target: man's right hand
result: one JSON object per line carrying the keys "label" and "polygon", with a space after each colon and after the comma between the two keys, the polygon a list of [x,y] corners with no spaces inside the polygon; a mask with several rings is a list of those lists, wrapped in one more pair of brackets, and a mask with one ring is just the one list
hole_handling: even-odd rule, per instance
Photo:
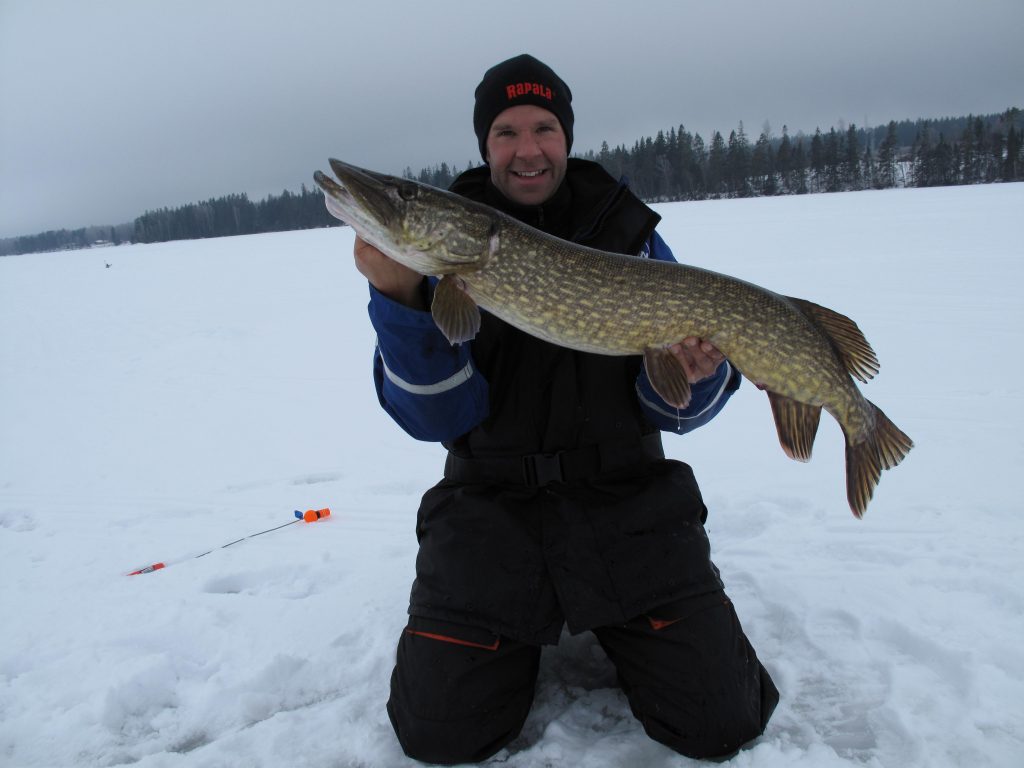
{"label": "man's right hand", "polygon": [[356,267],[378,291],[393,300],[415,309],[426,310],[421,288],[424,277],[418,273],[390,258],[373,246],[356,236],[354,244],[354,254]]}

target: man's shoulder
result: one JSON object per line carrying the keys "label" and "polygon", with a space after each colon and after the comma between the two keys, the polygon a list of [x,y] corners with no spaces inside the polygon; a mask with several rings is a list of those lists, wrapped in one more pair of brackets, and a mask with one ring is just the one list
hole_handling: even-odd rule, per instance
{"label": "man's shoulder", "polygon": [[616,179],[601,165],[594,161],[577,158],[570,158],[567,166],[566,181],[571,190],[574,200],[584,208],[602,212],[614,207],[632,207],[645,210],[649,210],[645,203],[631,191],[627,177]]}
{"label": "man's shoulder", "polygon": [[456,177],[449,187],[449,191],[474,200],[483,200],[487,182],[490,177],[490,168],[486,165],[480,165],[466,170]]}
{"label": "man's shoulder", "polygon": [[566,178],[578,211],[583,212],[578,223],[576,241],[606,250],[633,255],[640,253],[661,217],[631,191],[626,178],[616,179],[597,162],[570,157]]}

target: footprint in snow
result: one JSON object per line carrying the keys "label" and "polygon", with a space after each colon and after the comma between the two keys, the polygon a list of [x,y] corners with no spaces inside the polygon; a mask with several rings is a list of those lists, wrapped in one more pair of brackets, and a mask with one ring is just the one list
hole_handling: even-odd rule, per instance
{"label": "footprint in snow", "polygon": [[243,595],[270,597],[278,597],[288,599],[303,599],[320,592],[323,585],[307,576],[290,571],[260,570],[262,571],[247,571],[220,575],[208,580],[202,590],[208,594],[231,595]]}
{"label": "footprint in snow", "polygon": [[36,521],[32,513],[26,510],[10,509],[12,510],[0,510],[0,528],[17,532],[29,532],[35,530],[37,526]]}

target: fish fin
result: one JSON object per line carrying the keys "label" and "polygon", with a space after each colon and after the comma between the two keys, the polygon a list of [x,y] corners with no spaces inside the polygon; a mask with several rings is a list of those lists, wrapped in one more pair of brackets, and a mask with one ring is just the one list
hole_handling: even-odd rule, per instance
{"label": "fish fin", "polygon": [[862,382],[866,382],[879,372],[879,363],[875,353],[854,321],[840,313],[806,300],[788,297],[791,302],[809,319],[825,332],[839,356],[846,370]]}
{"label": "fish fin", "polygon": [[810,460],[814,441],[820,420],[821,406],[806,404],[771,391],[767,391],[782,448],[789,457],[796,460],[806,462]]}
{"label": "fish fin", "polygon": [[874,426],[865,439],[852,445],[847,437],[846,452],[847,494],[852,513],[858,518],[862,517],[877,485],[882,470],[894,468],[904,459],[913,446],[912,440],[889,420],[877,406],[868,402],[874,416]]}
{"label": "fish fin", "polygon": [[481,323],[480,313],[476,304],[463,288],[461,279],[453,275],[444,275],[435,287],[431,308],[432,317],[438,327],[452,345],[459,344],[472,340],[479,331]]}
{"label": "fish fin", "polygon": [[686,407],[690,400],[691,392],[685,369],[682,364],[670,350],[664,347],[647,347],[644,351],[644,362],[648,377],[655,391],[665,402],[674,407],[682,409]]}

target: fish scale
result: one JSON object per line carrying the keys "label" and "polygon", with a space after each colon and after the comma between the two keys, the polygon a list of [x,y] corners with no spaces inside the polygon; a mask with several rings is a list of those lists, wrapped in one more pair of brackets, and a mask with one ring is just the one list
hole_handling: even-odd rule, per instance
{"label": "fish scale", "polygon": [[[823,373],[834,390],[848,389],[851,403],[860,395],[838,363],[829,340],[782,297],[760,288],[698,268],[654,260],[629,257],[581,248],[563,248],[560,241],[536,230],[523,232],[519,227],[507,229],[484,269],[462,274],[469,295],[495,315],[543,339],[586,352],[623,355],[642,354],[648,347],[669,345],[690,336],[708,339],[747,377],[768,388],[811,403]],[[549,249],[523,248],[521,240],[550,239]],[[823,358],[834,358],[831,367],[815,364]]]}

